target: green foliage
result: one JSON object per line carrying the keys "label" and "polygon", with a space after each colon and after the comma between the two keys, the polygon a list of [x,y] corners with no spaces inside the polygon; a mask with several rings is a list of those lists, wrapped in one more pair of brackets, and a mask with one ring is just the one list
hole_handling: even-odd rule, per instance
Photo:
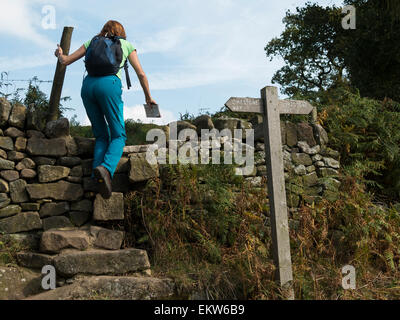
{"label": "green foliage", "polygon": [[[172,277],[178,285],[178,297],[187,299],[192,291],[203,292],[211,299],[279,299],[274,278],[274,270],[271,252],[271,239],[267,217],[269,212],[264,185],[261,190],[251,188],[239,177],[234,176],[231,166],[222,166],[163,165],[160,180],[150,181],[144,188],[127,195],[125,228],[130,236],[127,244],[148,250],[155,275]],[[357,179],[347,173],[347,167],[342,178],[342,186],[339,199],[332,201],[322,201],[317,205],[304,205],[296,214],[296,227],[291,223],[290,235],[291,240],[295,295],[297,299],[396,299],[400,297],[399,282],[400,223],[399,206],[380,206],[373,203],[373,197]],[[342,267],[349,264],[355,266],[357,273],[357,290],[345,291],[341,288]]]}
{"label": "green foliage", "polygon": [[189,113],[189,111],[186,111],[184,114],[180,113],[180,121],[186,121],[191,122],[197,117],[193,114]]}
{"label": "green foliage", "polygon": [[[22,103],[21,92],[25,89],[21,88],[16,88],[12,82],[8,80],[8,73],[6,72],[1,72],[0,79],[0,95],[4,97],[9,100],[12,104],[18,103]],[[14,89],[13,90],[10,94],[10,88]]]}
{"label": "green foliage", "polygon": [[[139,121],[129,119],[125,121],[125,126],[127,137],[126,145],[143,145],[153,143],[146,141],[146,137],[148,132],[153,129],[162,129],[164,127],[153,124],[144,124]],[[72,137],[81,137],[94,138],[91,126],[83,126],[76,120],[76,116],[70,119],[70,129]]]}
{"label": "green foliage", "polygon": [[40,122],[40,128],[44,128],[46,124],[47,116],[49,107],[48,98],[46,94],[40,90],[39,86],[30,82],[28,88],[23,104],[27,107],[29,112],[36,114],[37,118]]}
{"label": "green foliage", "polygon": [[322,124],[329,130],[330,144],[333,149],[340,151],[342,165],[347,166],[349,173],[375,189],[385,187],[381,192],[396,197],[400,195],[400,112],[400,104],[387,100],[383,102],[361,97],[357,94],[344,91],[340,91],[341,99],[332,102],[328,107],[322,107],[320,116]]}
{"label": "green foliage", "polygon": [[285,29],[281,35],[268,43],[265,50],[268,57],[281,56],[286,64],[273,76],[273,82],[281,85],[285,94],[293,97],[300,96],[317,99],[319,94],[326,90],[351,83],[352,87],[359,89],[362,96],[380,99],[387,97],[400,101],[400,60],[399,56],[400,48],[400,36],[398,31],[400,24],[400,11],[398,3],[392,0],[383,1],[363,0],[348,0],[345,4],[355,4],[357,11],[357,30],[346,30],[342,28],[342,16],[341,9],[334,6],[325,8],[316,4],[306,3],[304,7],[296,9],[295,13],[288,11],[284,19]]}
{"label": "green foliage", "polygon": [[345,44],[343,54],[345,65],[351,82],[355,87],[359,89],[362,96],[380,99],[387,97],[400,102],[400,35],[398,31],[400,27],[400,10],[399,1],[395,0],[373,1],[375,0],[347,0],[346,3],[355,5],[357,9],[357,28],[343,34],[343,43]]}
{"label": "green foliage", "polygon": [[[4,96],[10,101],[12,105],[17,104],[21,104],[25,105],[28,109],[28,111],[36,115],[38,119],[42,120],[41,126],[44,127],[45,125],[49,109],[49,101],[47,96],[40,88],[39,84],[46,81],[39,80],[36,76],[29,80],[29,84],[27,89],[21,88],[14,88],[12,93],[8,93],[10,87],[14,86],[12,82],[8,78],[8,73],[2,71],[0,81],[0,90],[6,89],[6,92],[0,91],[0,95]],[[64,107],[63,103],[71,101],[71,98],[67,96],[68,97],[62,97],[60,103],[58,117],[63,117],[65,112],[73,110],[73,108]],[[22,94],[25,90],[25,94],[23,97]]]}
{"label": "green foliage", "polygon": [[11,265],[16,265],[17,263],[17,259],[16,257],[17,253],[28,249],[26,245],[24,245],[8,236],[0,232],[0,266]]}
{"label": "green foliage", "polygon": [[[339,199],[334,202],[323,201],[318,206],[307,206],[302,208],[299,213],[299,228],[291,233],[296,299],[396,299],[400,298],[399,282],[400,218],[398,208],[391,206],[387,207],[374,204],[373,198],[357,180],[346,173],[342,178],[343,186]],[[341,268],[349,264],[356,268],[357,276],[357,283],[356,290],[344,291],[341,287]]]}
{"label": "green foliage", "polygon": [[126,144],[129,145],[143,145],[153,143],[151,142],[147,142],[146,139],[147,134],[150,130],[155,129],[160,129],[161,127],[157,125],[153,124],[143,124],[142,122],[129,119],[125,122],[126,133],[128,138]]}
{"label": "green foliage", "polygon": [[296,13],[287,12],[283,21],[285,25],[285,29],[281,36],[270,41],[265,49],[267,56],[271,58],[278,55],[284,59],[286,65],[279,70],[273,77],[273,83],[279,83],[283,88],[284,93],[290,96],[302,95],[303,96],[312,96],[319,90],[324,90],[334,85],[335,82],[343,81],[343,72],[344,68],[343,59],[340,54],[342,47],[338,34],[342,33],[341,20],[341,12],[339,8],[322,7],[316,4],[307,3],[304,8],[296,8]]}

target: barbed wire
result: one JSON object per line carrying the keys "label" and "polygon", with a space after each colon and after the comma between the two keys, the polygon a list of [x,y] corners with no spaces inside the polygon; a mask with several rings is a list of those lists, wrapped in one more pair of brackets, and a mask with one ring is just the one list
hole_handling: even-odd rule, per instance
{"label": "barbed wire", "polygon": [[1,72],[0,79],[0,81],[5,82],[17,82],[40,83],[51,83],[54,81],[50,80],[41,80],[36,77],[36,76],[30,79],[10,79],[8,78],[9,74],[8,72]]}
{"label": "barbed wire", "polygon": [[3,81],[16,82],[27,82],[44,83],[51,83],[54,81],[50,80],[35,80],[31,79],[29,80],[13,79],[8,79]]}

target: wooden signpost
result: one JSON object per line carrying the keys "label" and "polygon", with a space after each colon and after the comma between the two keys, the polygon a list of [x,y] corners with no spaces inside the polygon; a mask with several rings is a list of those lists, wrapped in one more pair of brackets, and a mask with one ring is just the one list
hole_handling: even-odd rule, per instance
{"label": "wooden signpost", "polygon": [[275,87],[266,87],[261,90],[261,99],[249,98],[232,98],[226,103],[226,107],[233,112],[262,114],[264,118],[264,132],[266,152],[266,158],[268,181],[268,194],[269,198],[274,262],[276,267],[276,278],[281,288],[284,295],[287,299],[294,299],[294,294],[292,286],[293,279],[290,246],[287,206],[284,173],[280,119],[280,114],[310,114],[313,110],[313,106],[309,103],[305,101],[283,100],[278,100],[278,89]]}

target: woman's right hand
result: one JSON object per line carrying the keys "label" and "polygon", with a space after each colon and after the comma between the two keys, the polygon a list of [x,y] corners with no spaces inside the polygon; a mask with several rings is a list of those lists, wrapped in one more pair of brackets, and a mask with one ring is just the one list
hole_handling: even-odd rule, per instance
{"label": "woman's right hand", "polygon": [[63,51],[59,44],[57,44],[57,49],[55,51],[55,53],[54,53],[57,58],[63,55]]}

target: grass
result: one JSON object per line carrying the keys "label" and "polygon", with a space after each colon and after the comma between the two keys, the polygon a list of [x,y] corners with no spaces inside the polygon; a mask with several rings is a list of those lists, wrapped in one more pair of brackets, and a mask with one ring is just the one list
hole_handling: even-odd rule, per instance
{"label": "grass", "polygon": [[[265,188],[253,189],[240,178],[233,175],[233,167],[224,165],[186,166],[162,166],[161,179],[149,182],[143,190],[136,191],[126,196],[127,217],[124,226],[131,236],[127,244],[148,250],[155,275],[173,277],[178,284],[180,297],[186,299],[194,292],[199,292],[212,299],[280,299],[280,293],[274,281],[274,267],[271,254],[271,241],[268,223],[269,208]],[[399,261],[400,255],[400,217],[395,206],[383,207],[374,204],[372,195],[351,176],[342,176],[343,181],[339,199],[333,202],[323,201],[317,205],[303,205],[296,215],[298,223],[290,230],[294,278],[295,298],[308,300],[317,299],[329,300],[344,299],[400,299]],[[357,273],[357,289],[345,291],[341,285],[342,277],[341,270],[344,265],[354,265]]]}
{"label": "grass", "polygon": [[17,266],[17,263],[16,254],[27,249],[28,248],[20,243],[21,242],[16,241],[11,238],[6,236],[0,232],[0,265],[7,266]]}
{"label": "grass", "polygon": [[[273,280],[273,266],[268,255],[270,243],[264,215],[255,210],[267,208],[265,192],[259,191],[250,193],[242,179],[234,175],[233,166],[226,165],[182,166],[167,166],[162,167],[160,180],[150,182],[143,191],[137,191],[127,195],[126,200],[128,214],[125,223],[127,230],[131,231],[132,239],[128,245],[134,245],[148,250],[152,261],[153,271],[156,275],[172,277],[177,281],[180,297],[188,297],[193,290],[204,291],[211,299],[239,299],[254,295],[258,296],[264,291],[271,291],[275,284]],[[244,201],[250,197],[260,201]]]}
{"label": "grass", "polygon": [[[153,142],[146,141],[146,136],[148,132],[152,129],[161,129],[164,127],[153,124],[145,124],[132,120],[127,120],[125,123],[127,138],[126,145],[130,146],[131,145],[143,145],[148,144]],[[75,137],[79,137],[94,138],[91,126],[83,126],[79,125],[71,125],[70,129],[71,131],[71,136]]]}

